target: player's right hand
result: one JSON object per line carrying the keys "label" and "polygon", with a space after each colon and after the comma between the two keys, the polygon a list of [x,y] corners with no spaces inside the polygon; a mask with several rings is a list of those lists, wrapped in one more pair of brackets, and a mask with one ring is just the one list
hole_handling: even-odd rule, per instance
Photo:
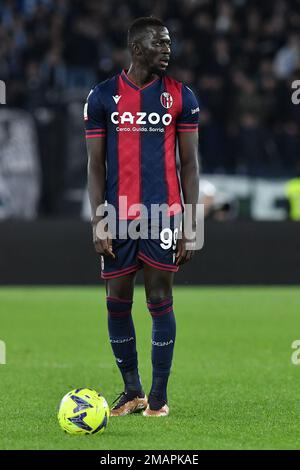
{"label": "player's right hand", "polygon": [[115,260],[115,254],[113,253],[112,242],[112,236],[110,232],[108,230],[106,233],[106,238],[99,238],[97,234],[97,224],[93,224],[93,242],[95,249],[97,253],[102,255],[111,257]]}

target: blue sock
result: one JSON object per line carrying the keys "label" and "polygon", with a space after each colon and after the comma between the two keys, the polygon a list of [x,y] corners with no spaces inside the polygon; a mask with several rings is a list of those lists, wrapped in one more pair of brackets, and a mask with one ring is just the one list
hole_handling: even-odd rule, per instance
{"label": "blue sock", "polygon": [[150,407],[151,405],[151,398],[157,400],[157,399],[163,402],[167,402],[167,385],[172,363],[173,353],[176,334],[176,323],[173,308],[173,300],[171,296],[161,301],[151,301],[147,302],[147,305],[152,317],[152,362],[153,370],[152,385],[149,397]]}
{"label": "blue sock", "polygon": [[143,396],[143,392],[138,372],[138,366],[135,331],[131,313],[132,305],[132,300],[126,300],[107,296],[108,323],[109,337],[113,352],[116,359],[116,363],[123,377],[126,393],[136,395],[136,391]]}

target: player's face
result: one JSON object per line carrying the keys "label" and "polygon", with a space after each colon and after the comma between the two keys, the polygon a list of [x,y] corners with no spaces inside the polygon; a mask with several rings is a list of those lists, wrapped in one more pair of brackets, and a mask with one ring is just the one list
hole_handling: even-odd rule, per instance
{"label": "player's face", "polygon": [[168,29],[164,27],[162,28],[149,28],[146,35],[141,44],[144,66],[152,73],[162,74],[167,68],[170,58],[171,48],[170,50],[171,42]]}

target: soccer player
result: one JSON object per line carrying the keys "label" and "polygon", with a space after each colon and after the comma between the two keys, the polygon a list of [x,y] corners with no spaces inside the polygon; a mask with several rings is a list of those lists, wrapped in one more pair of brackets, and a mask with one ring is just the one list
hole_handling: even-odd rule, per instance
{"label": "soccer player", "polygon": [[[198,157],[198,128],[199,110],[198,103],[192,91],[186,86],[165,74],[170,59],[171,41],[168,30],[158,18],[144,17],[134,21],[128,32],[128,46],[132,57],[129,69],[97,85],[89,94],[84,111],[88,156],[88,189],[92,212],[93,241],[97,253],[102,255],[102,277],[106,283],[109,337],[113,352],[124,382],[124,391],[117,399],[111,411],[111,416],[122,416],[143,409],[143,416],[168,416],[167,386],[171,368],[176,331],[172,290],[174,273],[178,271],[180,265],[190,260],[194,252],[189,245],[184,228],[181,238],[177,240],[178,228],[175,219],[185,205],[190,204],[194,210],[198,199],[199,178]],[[98,237],[97,225],[103,219],[103,215],[97,215],[97,208],[106,202],[116,208],[117,220],[128,223],[138,218],[142,211],[131,211],[142,204],[149,210],[155,204],[168,204],[171,229],[159,225],[160,238],[113,238],[110,230],[105,237]],[[147,306],[152,317],[152,385],[148,398],[144,392],[138,371],[135,330],[131,314],[136,273],[143,267]],[[176,140],[178,144],[180,160],[180,183],[176,168]],[[193,209],[193,228],[196,224],[196,213]],[[121,202],[125,197],[128,205],[124,208]]]}

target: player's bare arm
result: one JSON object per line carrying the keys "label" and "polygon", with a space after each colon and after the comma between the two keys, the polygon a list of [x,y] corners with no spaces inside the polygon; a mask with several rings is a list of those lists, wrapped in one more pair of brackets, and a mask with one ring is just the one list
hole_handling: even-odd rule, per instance
{"label": "player's bare arm", "polygon": [[87,173],[88,177],[88,190],[91,207],[91,212],[92,214],[91,219],[93,231],[93,242],[97,253],[113,257],[114,259],[115,256],[112,250],[112,240],[110,235],[108,234],[107,238],[101,240],[97,235],[96,230],[97,224],[101,221],[101,216],[97,216],[97,208],[105,202],[106,174],[106,139],[102,137],[103,138],[95,138],[87,140],[88,164],[88,169]]}
{"label": "player's bare arm", "polygon": [[[192,225],[193,231],[195,231],[196,225],[196,205],[198,201],[199,193],[199,174],[198,151],[198,132],[188,132],[184,133],[179,133],[178,136],[179,152],[181,167],[180,175],[181,179],[181,183],[184,201],[185,204],[192,204]],[[176,259],[176,264],[179,265],[183,264],[191,259],[194,253],[194,250],[187,250],[186,247],[187,243],[192,241],[186,239],[183,226],[183,231],[182,238],[178,240]]]}

